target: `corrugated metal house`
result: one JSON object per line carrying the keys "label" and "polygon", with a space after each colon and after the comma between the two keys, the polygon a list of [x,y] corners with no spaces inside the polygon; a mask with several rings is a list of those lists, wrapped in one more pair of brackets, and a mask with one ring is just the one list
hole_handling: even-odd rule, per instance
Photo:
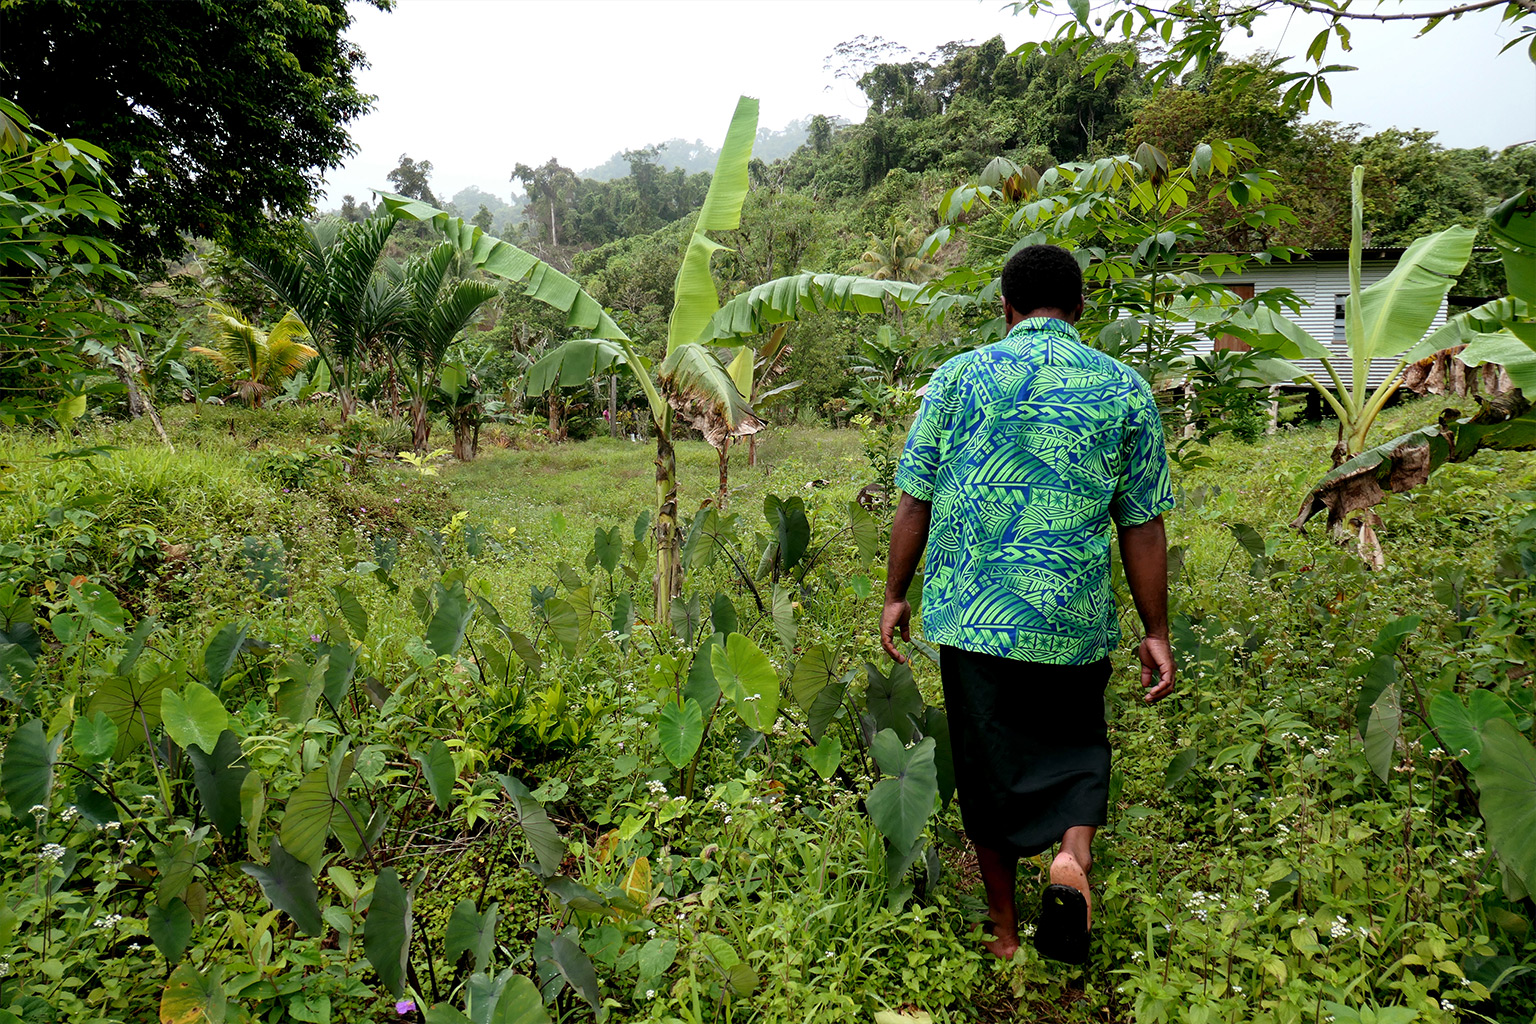
{"label": "corrugated metal house", "polygon": [[[1353,388],[1352,368],[1345,339],[1345,300],[1349,290],[1348,249],[1313,249],[1308,257],[1296,259],[1289,263],[1255,264],[1242,276],[1229,275],[1215,280],[1245,298],[1272,288],[1290,288],[1305,305],[1293,319],[1338,357],[1332,360],[1345,385]],[[1387,276],[1405,250],[1398,248],[1369,248],[1362,251],[1361,283],[1363,289]],[[1396,365],[1396,359],[1372,360],[1367,382],[1371,388],[1380,384]],[[1320,360],[1298,360],[1298,365],[1326,384],[1332,384]],[[1202,338],[1198,350],[1209,351],[1211,347],[1243,349],[1247,347],[1233,338],[1223,338],[1214,344]],[[1443,300],[1430,329],[1436,330],[1446,322],[1447,303]]]}

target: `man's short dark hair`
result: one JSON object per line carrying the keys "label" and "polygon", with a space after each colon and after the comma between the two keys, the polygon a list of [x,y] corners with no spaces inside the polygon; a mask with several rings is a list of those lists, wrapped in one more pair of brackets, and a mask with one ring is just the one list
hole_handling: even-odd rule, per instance
{"label": "man's short dark hair", "polygon": [[1001,275],[1002,293],[1014,310],[1023,315],[1038,309],[1058,309],[1069,313],[1077,309],[1083,298],[1083,279],[1081,270],[1072,254],[1065,249],[1054,245],[1033,245],[1021,249],[1008,260]]}

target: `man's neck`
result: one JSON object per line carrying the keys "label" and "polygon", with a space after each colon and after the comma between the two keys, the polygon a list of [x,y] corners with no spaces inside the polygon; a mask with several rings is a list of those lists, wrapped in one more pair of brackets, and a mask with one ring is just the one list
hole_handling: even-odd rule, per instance
{"label": "man's neck", "polygon": [[1053,307],[1041,307],[1022,314],[1015,312],[1012,318],[1006,321],[1006,326],[1010,330],[1019,323],[1028,319],[1050,318],[1060,320],[1067,323],[1072,323],[1068,311]]}

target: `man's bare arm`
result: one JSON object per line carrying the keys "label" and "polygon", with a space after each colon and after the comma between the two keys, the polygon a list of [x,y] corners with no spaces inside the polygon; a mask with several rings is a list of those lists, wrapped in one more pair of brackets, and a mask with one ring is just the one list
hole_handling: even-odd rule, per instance
{"label": "man's bare arm", "polygon": [[899,629],[902,640],[910,640],[910,608],[906,596],[925,548],[931,518],[931,503],[919,500],[902,491],[892,523],[887,580],[880,631],[883,648],[899,663],[906,663],[908,659],[895,647],[895,633]]}
{"label": "man's bare arm", "polygon": [[1172,691],[1176,671],[1170,647],[1167,607],[1167,553],[1164,519],[1160,516],[1145,523],[1119,529],[1120,551],[1127,581],[1146,634],[1139,647],[1138,654],[1142,663],[1142,685],[1148,691],[1143,698],[1148,703],[1157,702]]}

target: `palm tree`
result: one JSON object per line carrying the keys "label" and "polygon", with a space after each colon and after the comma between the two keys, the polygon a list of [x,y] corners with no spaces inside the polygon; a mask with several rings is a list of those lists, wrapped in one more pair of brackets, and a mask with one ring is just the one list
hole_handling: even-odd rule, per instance
{"label": "palm tree", "polygon": [[248,322],[230,307],[214,304],[209,307],[209,319],[213,332],[213,347],[193,346],[190,351],[208,356],[234,385],[234,395],[254,408],[259,408],[266,396],[279,388],[284,380],[292,376],[318,355],[317,350],[304,343],[311,335],[302,320],[291,310],[268,332]]}
{"label": "palm tree", "polygon": [[924,258],[924,233],[921,227],[902,227],[893,216],[884,235],[868,234],[870,245],[859,261],[850,266],[850,272],[874,279],[922,283],[935,276],[941,268]]}

